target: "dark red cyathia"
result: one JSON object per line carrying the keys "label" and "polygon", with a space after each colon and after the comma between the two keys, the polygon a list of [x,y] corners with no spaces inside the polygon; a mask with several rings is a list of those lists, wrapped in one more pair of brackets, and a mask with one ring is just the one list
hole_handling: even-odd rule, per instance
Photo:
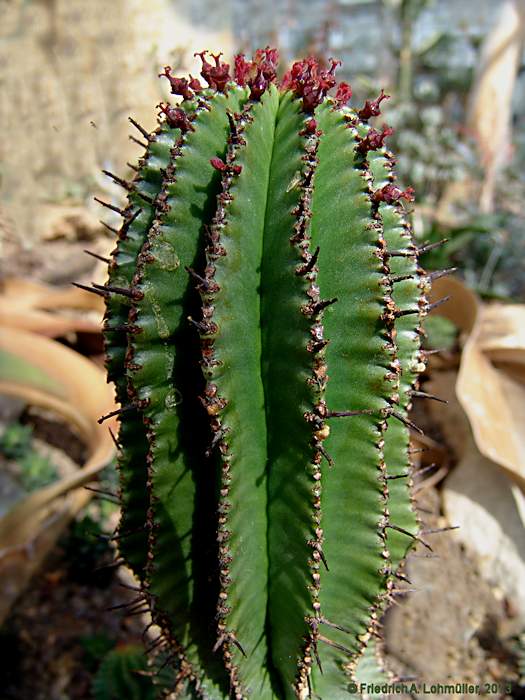
{"label": "dark red cyathia", "polygon": [[368,120],[369,118],[378,116],[381,114],[381,110],[380,105],[383,100],[390,99],[390,95],[386,95],[382,88],[380,94],[375,100],[365,100],[365,103],[362,109],[357,112],[358,116],[363,120]]}
{"label": "dark red cyathia", "polygon": [[415,192],[413,187],[409,187],[405,190],[402,190],[398,187],[392,184],[388,184],[378,190],[373,194],[372,198],[374,202],[384,202],[388,204],[394,203],[401,199],[405,199],[407,201],[414,201]]}
{"label": "dark red cyathia", "polygon": [[192,99],[194,95],[189,82],[186,78],[178,78],[172,75],[170,66],[164,66],[164,72],[159,74],[159,77],[165,77],[169,80],[172,94],[182,96],[184,100],[188,100]]}
{"label": "dark red cyathia", "polygon": [[335,101],[339,107],[346,105],[350,100],[352,96],[352,89],[350,85],[343,81],[338,84],[335,96]]}
{"label": "dark red cyathia", "polygon": [[201,76],[205,79],[210,87],[220,92],[225,92],[227,84],[231,79],[229,72],[230,67],[229,64],[220,61],[223,52],[216,54],[210,54],[215,62],[215,66],[206,60],[206,55],[208,51],[204,51],[195,53],[194,56],[198,56],[201,58],[202,64]]}
{"label": "dark red cyathia", "polygon": [[179,108],[173,107],[167,103],[161,103],[157,106],[165,116],[166,120],[170,127],[174,128],[178,128],[184,133],[190,130],[194,132],[194,128],[185,111]]}
{"label": "dark red cyathia", "polygon": [[356,149],[365,156],[370,151],[380,149],[384,144],[385,139],[389,136],[394,133],[394,129],[386,125],[383,125],[381,133],[372,127],[363,139],[361,139]]}

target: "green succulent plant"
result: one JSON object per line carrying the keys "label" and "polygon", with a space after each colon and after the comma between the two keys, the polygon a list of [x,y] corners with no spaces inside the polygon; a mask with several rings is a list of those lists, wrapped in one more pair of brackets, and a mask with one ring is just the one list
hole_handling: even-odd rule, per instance
{"label": "green succulent plant", "polygon": [[[206,88],[196,79],[175,78],[168,67],[164,72],[174,94],[183,97],[177,107],[161,103],[159,127],[151,134],[136,124],[145,140],[145,152],[130,183],[112,176],[128,190],[128,203],[109,266],[109,283],[93,287],[106,301],[105,334],[108,376],[115,384],[120,410],[119,458],[122,510],[118,539],[121,553],[142,584],[131,611],[149,610],[162,635],[153,643],[174,673],[169,698],[346,699],[368,642],[379,636],[379,617],[393,595],[403,558],[418,535],[418,523],[411,501],[408,412],[424,363],[419,326],[431,307],[426,298],[430,280],[422,269],[401,200],[411,200],[414,192],[396,187],[391,153],[383,146],[390,129],[375,130],[367,122],[379,114],[383,93],[356,111],[347,106],[351,86],[335,81],[336,60],[324,68],[311,58],[295,63],[279,82],[275,49],[257,50],[252,61],[237,55],[233,73],[220,56],[201,55]],[[366,654],[367,670],[375,654]]]}

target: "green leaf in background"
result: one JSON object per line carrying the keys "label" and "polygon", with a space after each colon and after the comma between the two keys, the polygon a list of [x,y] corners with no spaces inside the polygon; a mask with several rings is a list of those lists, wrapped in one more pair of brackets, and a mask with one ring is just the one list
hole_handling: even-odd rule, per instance
{"label": "green leaf in background", "polygon": [[140,673],[148,671],[147,660],[144,652],[141,647],[133,645],[127,645],[109,652],[103,661],[93,681],[92,691],[94,700],[155,700],[155,690],[151,678]]}
{"label": "green leaf in background", "polygon": [[0,453],[8,459],[19,459],[26,455],[31,449],[32,430],[30,426],[19,424],[21,423],[13,423],[6,426],[0,437]]}
{"label": "green leaf in background", "polygon": [[97,634],[87,635],[80,638],[80,643],[84,652],[83,662],[85,667],[93,672],[101,661],[115,646],[115,641],[102,632]]}
{"label": "green leaf in background", "polygon": [[7,459],[12,460],[18,465],[19,471],[17,479],[25,491],[30,492],[50,484],[58,478],[57,470],[48,457],[36,451],[32,444],[32,427],[16,423],[7,426],[0,436],[0,454],[4,455]]}

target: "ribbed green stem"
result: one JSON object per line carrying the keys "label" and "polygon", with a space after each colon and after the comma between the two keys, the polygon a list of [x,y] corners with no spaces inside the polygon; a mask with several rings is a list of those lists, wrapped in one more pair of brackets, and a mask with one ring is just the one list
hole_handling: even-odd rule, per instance
{"label": "ribbed green stem", "polygon": [[[382,318],[385,311],[383,273],[379,251],[380,228],[373,219],[366,170],[356,154],[357,135],[343,114],[323,105],[318,114],[319,128],[324,132],[319,147],[320,162],[316,175],[313,200],[312,243],[320,246],[319,285],[325,295],[340,299],[325,314],[325,332],[330,341],[326,353],[329,375],[326,396],[331,411],[371,411],[365,414],[331,419],[326,448],[334,460],[334,468],[323,477],[323,517],[328,565],[334,566],[321,576],[321,613],[324,620],[319,652],[324,674],[314,668],[314,688],[321,697],[344,697],[348,682],[341,670],[359,651],[366,640],[371,619],[370,612],[385,584],[385,566],[388,562],[384,529],[385,501],[384,460],[382,446],[385,424],[383,414],[395,392],[397,379],[392,373],[392,348],[387,326]],[[344,628],[344,633],[332,625]]]}
{"label": "ribbed green stem", "polygon": [[106,287],[96,288],[107,300],[105,331],[108,375],[116,384],[118,401],[122,404],[119,457],[123,513],[119,529],[121,551],[141,581],[141,600],[161,629],[157,663],[174,698],[278,700],[347,698],[352,678],[382,676],[373,654],[364,651],[392,594],[394,577],[419,528],[410,497],[407,414],[421,364],[418,323],[426,310],[426,283],[400,202],[412,195],[394,186],[390,157],[381,145],[388,132],[379,133],[365,123],[378,112],[384,93],[355,113],[344,106],[351,91],[343,82],[329,99],[336,62],[323,71],[313,59],[298,62],[277,86],[275,51],[265,48],[251,62],[237,56],[234,83],[221,56],[203,57],[202,75],[211,89],[163,71],[174,94],[184,97],[179,107],[159,105],[166,119],[149,140],[147,154],[139,164]]}
{"label": "ribbed green stem", "polygon": [[[208,584],[210,571],[206,563],[216,556],[212,523],[206,517],[216,506],[214,490],[206,474],[212,467],[204,462],[204,452],[211,439],[205,416],[197,397],[203,385],[198,365],[198,340],[186,317],[199,314],[199,297],[189,282],[185,267],[202,267],[204,227],[211,219],[220,185],[220,176],[210,177],[209,159],[224,154],[228,124],[227,109],[236,110],[245,94],[242,90],[231,93],[227,100],[220,94],[200,107],[192,124],[193,130],[181,137],[172,154],[172,167],[166,176],[159,214],[142,251],[135,284],[143,298],[137,302],[130,318],[140,332],[130,336],[130,381],[138,402],[142,402],[150,446],[148,455],[150,503],[148,514],[149,540],[148,591],[165,617],[174,649],[182,648],[187,669],[203,692],[227,693],[227,683],[212,652],[213,643],[207,630],[213,625],[214,603]],[[183,429],[185,424],[193,426],[191,431]]]}

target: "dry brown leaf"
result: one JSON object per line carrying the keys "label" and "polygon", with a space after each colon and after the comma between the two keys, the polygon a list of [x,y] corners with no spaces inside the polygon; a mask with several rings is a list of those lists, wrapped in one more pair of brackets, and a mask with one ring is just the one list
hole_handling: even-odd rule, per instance
{"label": "dry brown leaf", "polygon": [[474,79],[469,106],[468,125],[478,142],[482,163],[485,169],[485,177],[480,192],[480,204],[483,211],[493,211],[495,187],[497,175],[510,157],[512,106],[512,98],[522,56],[525,31],[525,0],[504,0],[500,5],[499,15],[484,40]]}
{"label": "dry brown leaf", "polygon": [[471,438],[461,461],[446,480],[443,492],[443,502],[448,521],[459,527],[455,535],[472,552],[476,554],[480,571],[485,580],[502,591],[511,602],[521,623],[525,623],[525,589],[522,584],[525,579],[525,547],[523,510],[524,496],[520,489],[491,461],[482,456]]}
{"label": "dry brown leaf", "polygon": [[498,465],[481,454],[476,445],[469,422],[456,396],[457,376],[456,371],[434,372],[425,386],[426,390],[447,400],[449,405],[445,407],[430,401],[428,408],[434,421],[445,436],[457,459],[458,463],[444,482],[443,501],[446,515],[449,523],[460,528],[453,534],[477,557],[480,571],[487,581],[501,589],[513,603],[521,620],[525,621],[525,592],[522,583],[525,572],[525,539],[522,534],[525,523],[523,512],[524,496],[520,490]]}
{"label": "dry brown leaf", "polygon": [[481,329],[479,342],[484,352],[494,361],[516,364],[525,364],[525,305],[495,303],[485,307],[480,321]]}
{"label": "dry brown leaf", "polygon": [[435,282],[432,294],[432,301],[449,295],[451,300],[439,307],[438,312],[455,323],[466,336],[456,388],[457,396],[469,420],[478,449],[488,459],[502,466],[511,477],[525,490],[525,384],[523,380],[525,360],[525,305],[480,304],[475,295],[457,279],[441,279]]}
{"label": "dry brown leaf", "polygon": [[[3,281],[0,299],[0,325],[23,329],[51,337],[59,337],[73,331],[99,333],[103,309],[103,300],[98,296],[74,287],[58,288],[19,278],[8,278]],[[97,319],[93,320],[72,311],[96,311]]]}
{"label": "dry brown leaf", "polygon": [[[525,489],[525,436],[523,428],[525,424],[525,384],[510,377],[508,373],[493,364],[489,355],[483,351],[483,323],[481,319],[465,345],[456,389],[459,400],[469,418],[477,445],[481,453],[489,459],[499,464]],[[483,318],[484,309],[481,313]]]}
{"label": "dry brown leaf", "polygon": [[101,426],[97,422],[98,417],[114,409],[113,390],[107,383],[104,372],[84,357],[53,340],[22,330],[3,327],[0,334],[0,393],[22,398],[30,404],[52,409],[77,428],[88,449],[88,458],[83,468],[44,488],[29,495],[20,501],[0,519],[0,576],[4,583],[4,594],[0,602],[0,622],[15,598],[48,553],[65,524],[89,501],[89,493],[79,487],[91,481],[113,457],[115,449],[108,427],[116,428],[114,419],[110,419]]}

